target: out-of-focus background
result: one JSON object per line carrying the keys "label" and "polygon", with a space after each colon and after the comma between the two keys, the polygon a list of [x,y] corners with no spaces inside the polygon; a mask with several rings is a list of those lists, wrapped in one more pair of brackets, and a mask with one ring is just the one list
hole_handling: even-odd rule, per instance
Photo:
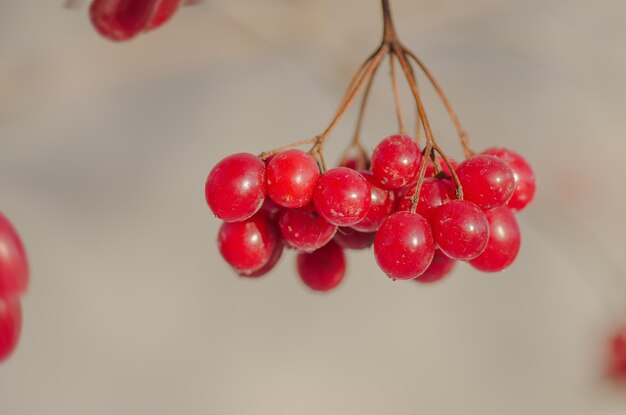
{"label": "out-of-focus background", "polygon": [[[620,0],[394,0],[392,4],[400,38],[427,62],[446,89],[478,150],[495,145],[509,146],[525,155],[535,168],[540,185],[535,204],[519,216],[525,239],[517,263],[501,275],[485,275],[460,265],[451,277],[434,286],[389,281],[377,268],[371,252],[349,252],[349,270],[342,287],[326,296],[307,291],[295,273],[293,252],[286,255],[274,273],[255,281],[236,278],[219,256],[215,241],[219,223],[204,204],[203,185],[209,169],[233,151],[259,152],[319,133],[332,115],[354,69],[378,43],[381,30],[379,1],[216,0],[182,10],[161,29],[125,44],[114,44],[96,35],[85,10],[63,10],[61,1],[0,0],[0,208],[20,231],[30,254],[33,285],[24,301],[25,325],[18,351],[0,367],[0,415],[219,414],[624,414],[626,394],[603,381],[603,354],[607,335],[626,318],[625,208],[626,4]],[[369,149],[396,128],[386,70],[382,70],[373,93],[364,135]],[[430,116],[442,143],[456,158],[462,154],[442,107],[422,81]],[[353,111],[332,136],[326,155],[334,160],[350,137],[355,119]],[[405,110],[412,108],[405,92]]]}

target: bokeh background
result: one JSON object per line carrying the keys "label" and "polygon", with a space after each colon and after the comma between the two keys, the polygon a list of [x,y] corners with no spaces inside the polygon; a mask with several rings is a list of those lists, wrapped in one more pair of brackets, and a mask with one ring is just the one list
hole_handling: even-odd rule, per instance
{"label": "bokeh background", "polygon": [[[20,229],[32,262],[32,287],[24,301],[25,323],[19,350],[0,369],[0,415],[219,414],[624,414],[626,394],[603,380],[603,354],[607,335],[626,319],[625,218],[626,2],[613,0],[394,0],[392,4],[400,37],[428,63],[446,89],[478,150],[500,144],[524,153],[535,168],[541,185],[534,205],[520,215],[524,241],[518,262],[503,274],[485,276],[464,265],[439,284],[425,287],[413,282],[391,282],[377,269],[371,252],[349,253],[349,271],[343,285],[327,296],[309,292],[295,274],[294,255],[288,252],[272,275],[253,281],[236,278],[220,258],[214,241],[219,225],[204,203],[203,184],[209,169],[233,151],[259,152],[319,133],[332,115],[353,71],[378,42],[381,29],[378,1],[214,0],[182,11],[165,27],[125,44],[113,44],[99,37],[89,24],[86,9],[64,10],[61,1],[0,0],[0,208]],[[364,137],[369,149],[396,128],[387,73],[382,70],[373,93]],[[442,145],[458,158],[461,154],[452,128],[434,95],[423,87],[430,115]],[[334,161],[353,133],[354,110],[331,137],[326,155]],[[405,110],[412,108],[405,92]]]}

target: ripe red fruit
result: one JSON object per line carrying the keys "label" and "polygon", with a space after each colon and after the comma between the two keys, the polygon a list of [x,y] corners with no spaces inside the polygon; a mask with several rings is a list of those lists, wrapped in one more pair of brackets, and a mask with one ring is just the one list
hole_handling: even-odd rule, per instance
{"label": "ripe red fruit", "polygon": [[[425,174],[425,177],[435,177],[436,173],[434,165],[432,161],[430,161],[427,166]],[[437,159],[439,162],[443,172],[449,176],[453,176],[451,172],[447,165],[441,156],[437,156]],[[458,166],[458,162],[453,159],[449,158],[450,163],[455,171]]]}
{"label": "ripe red fruit", "polygon": [[512,170],[514,175],[515,185],[515,189],[511,198],[507,203],[507,206],[515,211],[521,211],[533,200],[536,188],[536,182],[534,173],[531,167],[523,157],[514,151],[504,148],[491,148],[482,153],[493,156],[507,163]]}
{"label": "ripe red fruit", "polygon": [[495,157],[487,155],[478,155],[462,162],[457,169],[457,174],[463,188],[464,199],[473,202],[483,209],[490,209],[505,205],[511,197],[515,189],[515,180],[513,172],[507,163]]}
{"label": "ripe red fruit", "polygon": [[89,12],[92,23],[99,33],[110,40],[117,41],[122,41],[131,39],[143,30],[151,19],[156,4],[158,0],[94,0],[91,4]]}
{"label": "ripe red fruit", "polygon": [[374,176],[379,183],[386,189],[398,189],[407,186],[416,181],[419,171],[419,167],[422,157],[420,149],[415,141],[406,135],[393,135],[382,140],[375,149],[372,154],[371,161],[371,168]]}
{"label": "ripe red fruit", "polygon": [[311,202],[317,181],[320,175],[319,168],[314,158],[309,154],[297,149],[293,149],[274,155],[267,164],[266,175],[267,190],[268,194],[278,205],[289,208],[298,208],[306,205]]}
{"label": "ripe red fruit", "polygon": [[6,217],[0,212],[0,297],[18,295],[22,294],[27,290],[29,279],[29,269],[27,256],[19,235]]}
{"label": "ripe red fruit", "polygon": [[0,297],[0,363],[10,356],[16,347],[19,340],[21,330],[22,320],[21,306],[19,300],[14,297]]}
{"label": "ripe red fruit", "polygon": [[[431,225],[433,222],[433,218],[436,208],[449,202],[454,195],[454,187],[449,179],[439,179],[430,177],[424,179],[416,208],[416,212],[424,217]],[[410,211],[411,207],[411,198],[415,192],[416,184],[401,190],[399,197],[399,201],[396,211]]]}
{"label": "ripe red fruit", "polygon": [[260,277],[265,275],[271,271],[277,264],[282,256],[284,245],[282,241],[278,241],[270,258],[268,262],[263,267],[256,271],[247,273],[239,273],[240,277],[255,278]]}
{"label": "ripe red fruit", "polygon": [[269,262],[276,247],[279,242],[277,232],[274,225],[264,215],[260,214],[241,222],[223,223],[218,234],[218,243],[220,252],[225,260],[239,273],[249,274],[259,270]]}
{"label": "ripe red fruit", "polygon": [[207,179],[205,187],[205,194],[208,205],[217,217],[227,222],[235,222],[245,220],[255,214],[262,206],[265,196],[265,165],[258,157],[248,153],[239,153],[227,157],[219,162],[211,171]]}
{"label": "ripe red fruit", "polygon": [[152,15],[145,27],[143,31],[149,31],[157,28],[166,22],[174,15],[178,8],[180,4],[180,0],[157,0],[153,10]]}
{"label": "ripe red fruit", "polygon": [[506,207],[501,207],[484,212],[489,223],[490,233],[489,239],[486,247],[483,253],[469,262],[471,266],[481,271],[488,272],[495,272],[503,270],[513,263],[519,251],[521,243],[521,237],[518,224],[512,211]]}
{"label": "ripe red fruit", "polygon": [[359,250],[369,248],[374,242],[376,234],[375,232],[367,233],[357,231],[349,227],[339,227],[333,239],[343,248],[346,249]]}
{"label": "ripe red fruit", "polygon": [[355,225],[366,217],[371,205],[371,190],[368,182],[358,171],[343,167],[339,167],[327,171],[319,178],[315,192],[313,197],[315,208],[328,222],[340,226],[346,226]]}
{"label": "ripe red fruit", "polygon": [[355,230],[368,233],[377,231],[387,217],[394,212],[395,206],[395,193],[380,187],[377,181],[370,172],[361,172],[361,175],[369,182],[371,193],[371,205],[365,217],[356,224],[352,226]]}
{"label": "ripe red fruit", "polygon": [[453,259],[462,260],[469,260],[477,257],[484,251],[489,239],[489,225],[486,216],[478,206],[471,202],[464,200],[454,200],[438,208],[435,212],[432,223],[434,238],[442,252]]}
{"label": "ripe red fruit", "polygon": [[335,225],[331,224],[316,211],[312,205],[308,205],[298,209],[285,210],[280,214],[279,225],[280,231],[285,242],[297,249],[305,251],[313,251],[322,247],[332,239],[337,229]]}
{"label": "ripe red fruit", "polygon": [[422,275],[418,276],[415,280],[421,283],[432,283],[440,280],[450,273],[454,267],[456,263],[456,261],[448,257],[439,250],[436,250],[432,261],[429,267]]}
{"label": "ripe red fruit", "polygon": [[319,249],[310,253],[300,252],[297,257],[297,268],[302,281],[311,289],[317,291],[328,291],[336,287],[343,279],[345,273],[346,267],[345,257],[342,248],[333,241]]}
{"label": "ripe red fruit", "polygon": [[380,267],[390,278],[406,280],[415,278],[424,273],[432,261],[434,254],[434,243],[431,229],[427,221],[420,215],[409,212],[398,212],[388,217],[377,233],[374,244],[375,259]]}

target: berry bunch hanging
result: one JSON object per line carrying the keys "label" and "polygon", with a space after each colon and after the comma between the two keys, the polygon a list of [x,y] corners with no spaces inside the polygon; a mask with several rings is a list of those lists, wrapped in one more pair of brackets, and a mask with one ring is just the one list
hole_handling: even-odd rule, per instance
{"label": "berry bunch hanging", "polygon": [[[535,179],[532,169],[522,156],[506,148],[493,148],[478,154],[471,150],[467,135],[438,82],[418,57],[402,45],[398,39],[391,18],[388,0],[382,0],[384,20],[383,42],[361,66],[352,80],[336,114],[323,132],[317,136],[260,154],[238,153],[223,159],[211,171],[206,181],[205,192],[207,202],[216,217],[224,221],[218,235],[219,250],[224,259],[241,276],[258,277],[270,271],[279,260],[285,247],[297,250],[297,268],[302,281],[313,290],[329,291],[343,280],[346,268],[344,250],[373,247],[375,259],[382,271],[394,280],[414,279],[426,283],[439,280],[450,272],[457,261],[465,261],[475,268],[485,272],[502,271],[514,262],[520,247],[520,231],[514,214],[532,202],[535,190]],[[369,92],[376,72],[386,56],[389,60],[399,133],[384,137],[369,156],[360,140],[360,133]],[[457,163],[446,155],[433,135],[418,87],[414,65],[421,69],[440,97],[458,132],[465,157],[463,162]],[[324,144],[363,86],[364,90],[354,138],[345,152],[339,167],[328,169],[324,156]],[[399,63],[413,95],[417,110],[417,131],[415,139],[407,135],[399,97],[395,67]],[[419,139],[422,129],[425,135],[425,145],[421,148]],[[296,148],[311,144],[308,153]]]}
{"label": "berry bunch hanging", "polygon": [[22,321],[20,298],[27,290],[29,279],[29,269],[25,250],[19,236],[13,226],[4,215],[0,212],[0,363],[8,358],[17,345],[20,336]]}

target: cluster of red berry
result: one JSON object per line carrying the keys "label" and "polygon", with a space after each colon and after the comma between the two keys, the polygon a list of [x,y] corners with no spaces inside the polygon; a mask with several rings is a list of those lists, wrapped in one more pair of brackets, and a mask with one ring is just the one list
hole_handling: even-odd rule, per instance
{"label": "cluster of red berry", "polygon": [[17,232],[5,216],[0,213],[0,362],[6,359],[14,350],[18,342],[21,330],[22,319],[21,306],[19,297],[27,291],[29,277],[29,269],[25,250]]}
{"label": "cluster of red berry", "polygon": [[[521,156],[507,149],[491,149],[467,159],[459,165],[449,160],[463,189],[463,199],[459,198],[449,170],[437,168],[438,160],[425,160],[418,144],[407,135],[393,135],[382,140],[372,153],[370,170],[359,171],[349,168],[357,164],[352,161],[322,173],[312,155],[294,148],[263,159],[245,152],[229,156],[216,165],[208,176],[205,191],[207,201],[214,214],[225,222],[219,231],[218,244],[223,257],[241,276],[258,277],[270,271],[281,257],[283,245],[298,250],[297,267],[302,280],[314,290],[329,290],[340,284],[345,272],[344,249],[365,249],[373,244],[376,261],[384,272],[393,279],[415,279],[422,282],[432,282],[440,279],[450,271],[456,261],[467,261],[475,268],[488,272],[501,271],[514,261],[520,248],[520,232],[513,212],[523,209],[532,200],[535,189],[535,179],[531,168]],[[423,180],[419,181],[421,164],[426,167]]]}

